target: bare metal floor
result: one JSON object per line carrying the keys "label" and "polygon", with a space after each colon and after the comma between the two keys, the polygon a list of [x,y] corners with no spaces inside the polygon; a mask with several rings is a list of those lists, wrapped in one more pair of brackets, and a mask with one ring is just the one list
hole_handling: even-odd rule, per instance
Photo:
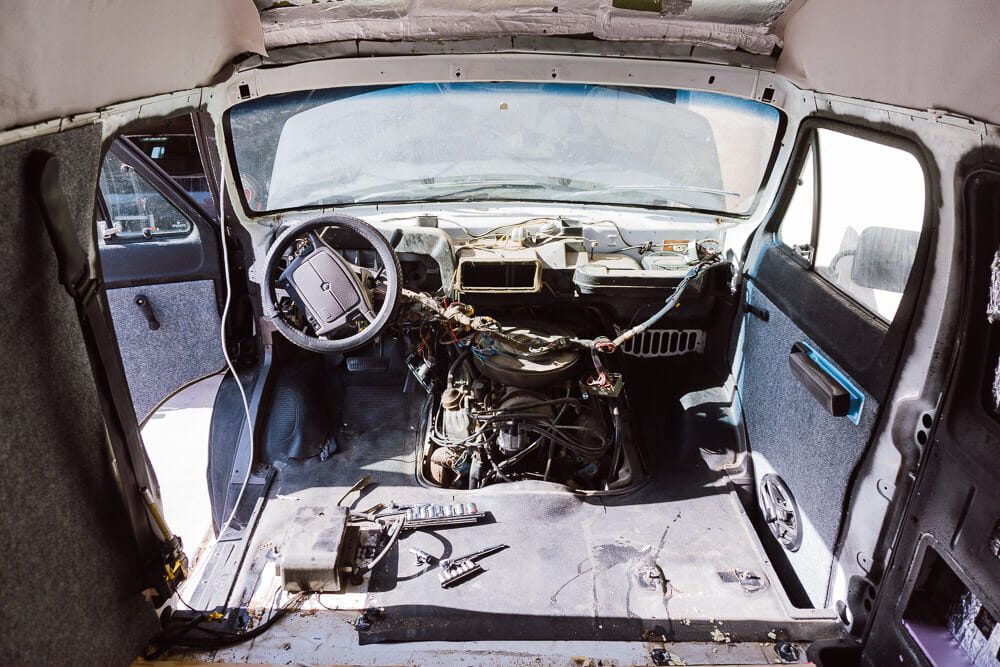
{"label": "bare metal floor", "polygon": [[[652,641],[708,643],[714,656],[724,646],[732,661],[755,662],[770,640],[806,641],[836,634],[836,622],[829,612],[791,609],[726,477],[700,466],[672,467],[652,459],[650,479],[629,495],[589,499],[545,483],[521,482],[470,492],[425,488],[415,481],[413,455],[420,396],[378,387],[355,387],[336,436],[340,449],[326,461],[312,460],[282,463],[258,524],[234,601],[249,608],[266,607],[276,584],[273,574],[274,551],[292,517],[302,508],[329,508],[364,474],[375,481],[354,504],[360,509],[391,500],[401,504],[468,502],[473,499],[493,520],[472,526],[405,533],[397,546],[363,585],[346,593],[317,596],[254,643],[210,654],[213,659],[304,662],[302,651],[346,658],[326,643],[333,638],[360,663],[362,655],[397,661],[408,651],[426,651],[424,659],[446,665],[451,651],[433,652],[434,641],[495,642],[531,640],[553,646],[604,639],[621,651]],[[407,550],[413,546],[439,557],[458,556],[500,542],[510,547],[483,560],[485,572],[454,588],[442,589],[434,569],[418,565]],[[358,631],[353,625],[361,610],[377,610]],[[421,642],[396,645],[381,642]]]}

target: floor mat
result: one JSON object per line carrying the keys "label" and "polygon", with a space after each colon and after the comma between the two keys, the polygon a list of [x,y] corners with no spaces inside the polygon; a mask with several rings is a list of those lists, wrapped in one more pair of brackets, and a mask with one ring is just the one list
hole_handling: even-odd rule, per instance
{"label": "floor mat", "polygon": [[411,393],[404,393],[395,388],[372,386],[353,386],[348,389],[340,425],[336,432],[338,447],[344,448],[344,458],[355,460],[412,459],[416,434],[415,426],[417,422],[414,412],[419,410],[421,397]]}

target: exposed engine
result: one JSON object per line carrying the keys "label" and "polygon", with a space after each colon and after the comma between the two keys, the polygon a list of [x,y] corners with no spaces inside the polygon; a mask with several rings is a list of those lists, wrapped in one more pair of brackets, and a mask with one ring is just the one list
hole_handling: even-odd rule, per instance
{"label": "exposed engine", "polygon": [[639,466],[628,432],[629,419],[621,374],[606,369],[601,358],[610,358],[634,336],[642,333],[677,305],[686,288],[719,261],[717,253],[711,253],[693,263],[661,308],[644,321],[616,335],[616,339],[573,335],[600,325],[580,317],[575,333],[554,326],[549,312],[544,321],[510,319],[504,324],[489,316],[475,315],[471,306],[403,288],[402,295],[410,304],[408,312],[402,313],[397,326],[412,340],[419,339],[408,359],[410,369],[429,394],[422,427],[423,441],[418,456],[418,472],[425,480],[440,487],[474,489],[501,482],[536,480],[556,482],[581,491],[610,491],[628,486]]}
{"label": "exposed engine", "polygon": [[[621,376],[605,370],[598,359],[590,359],[584,350],[556,343],[570,339],[570,333],[545,322],[523,321],[513,325],[498,326],[496,333],[469,330],[462,336],[450,322],[440,329],[449,366],[443,382],[430,383],[419,468],[426,481],[445,488],[474,489],[497,483],[530,480],[554,481],[579,490],[609,490],[625,486],[631,479],[631,465],[622,447],[626,418]],[[434,333],[421,338],[421,353],[433,346]],[[410,365],[428,367],[431,355],[412,360]]]}

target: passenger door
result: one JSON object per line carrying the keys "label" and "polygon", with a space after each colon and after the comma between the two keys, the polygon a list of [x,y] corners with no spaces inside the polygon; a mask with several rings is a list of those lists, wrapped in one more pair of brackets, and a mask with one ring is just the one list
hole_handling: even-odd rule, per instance
{"label": "passenger door", "polygon": [[[128,138],[118,138],[105,156],[100,173],[97,220],[100,257],[107,294],[137,418],[141,421],[169,394],[190,381],[222,369],[224,362],[220,345],[222,290],[217,227],[209,212],[215,205],[201,166],[195,145],[177,136],[195,138],[187,116],[186,135],[177,135],[177,122]],[[170,176],[160,165],[170,167],[175,174]]]}
{"label": "passenger door", "polygon": [[769,220],[756,234],[746,265],[742,343],[734,366],[744,415],[766,545],[797,607],[843,607],[832,596],[833,567],[854,473],[872,437],[890,391],[920,283],[922,246],[927,244],[924,170],[913,148],[893,136],[826,121],[803,124],[790,172]]}

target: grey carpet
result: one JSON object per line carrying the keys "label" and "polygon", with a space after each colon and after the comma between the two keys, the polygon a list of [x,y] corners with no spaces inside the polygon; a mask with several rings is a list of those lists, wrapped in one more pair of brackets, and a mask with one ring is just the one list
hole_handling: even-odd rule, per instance
{"label": "grey carpet", "polygon": [[134,546],[110,464],[101,414],[73,303],[57,282],[54,253],[42,220],[31,213],[25,199],[24,170],[30,150],[42,147],[61,158],[61,182],[78,225],[79,239],[90,248],[101,133],[99,126],[93,125],[0,148],[0,194],[4,203],[4,240],[0,247],[0,263],[6,272],[0,290],[0,376],[4,377],[0,410],[0,543],[0,663],[7,665],[129,664],[156,629],[155,613],[140,597]]}
{"label": "grey carpet", "polygon": [[[108,298],[137,418],[143,419],[157,403],[185,383],[220,369],[225,364],[219,339],[220,319],[216,304],[215,288],[212,280],[202,280],[108,290]],[[156,330],[149,330],[146,319],[133,301],[139,294],[146,295],[161,326]]]}
{"label": "grey carpet", "polygon": [[787,483],[804,517],[804,533],[801,549],[787,555],[814,606],[825,606],[833,551],[839,530],[850,476],[859,461],[871,434],[879,406],[871,396],[866,395],[859,426],[844,417],[836,418],[826,412],[791,373],[788,360],[793,343],[803,341],[815,345],[800,329],[757,289],[753,289],[752,304],[769,312],[768,323],[749,315],[745,336],[740,388],[757,483],[767,473],[774,472]]}

